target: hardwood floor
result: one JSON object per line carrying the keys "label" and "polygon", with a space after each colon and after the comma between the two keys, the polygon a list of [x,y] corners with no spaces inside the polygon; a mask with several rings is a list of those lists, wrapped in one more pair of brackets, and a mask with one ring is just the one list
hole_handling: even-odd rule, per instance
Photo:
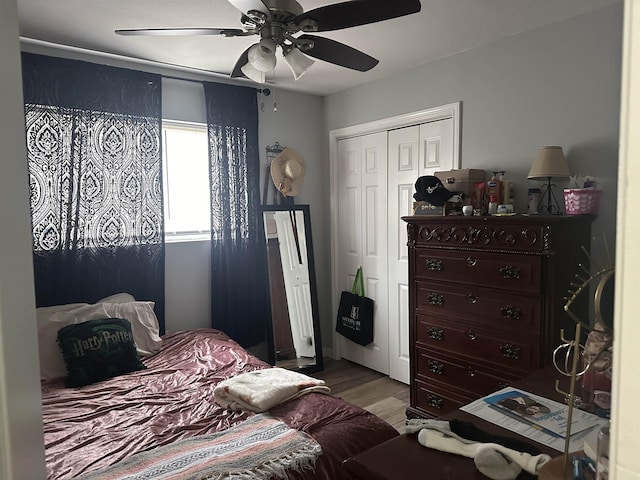
{"label": "hardwood floor", "polygon": [[405,410],[409,403],[409,386],[400,382],[391,379],[385,375],[344,359],[337,360],[324,359],[324,371],[312,375],[317,378],[323,379],[332,390],[332,394],[348,402],[361,407],[377,415],[386,421],[400,432],[404,434]]}

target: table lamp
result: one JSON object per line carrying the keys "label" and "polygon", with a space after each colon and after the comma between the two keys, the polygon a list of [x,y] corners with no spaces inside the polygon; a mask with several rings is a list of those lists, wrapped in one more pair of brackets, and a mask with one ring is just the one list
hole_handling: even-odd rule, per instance
{"label": "table lamp", "polygon": [[570,172],[561,146],[544,146],[539,151],[531,168],[527,177],[529,179],[546,179],[548,182],[541,187],[541,196],[538,211],[543,214],[561,214],[560,208],[557,200],[553,192],[551,178],[570,178]]}

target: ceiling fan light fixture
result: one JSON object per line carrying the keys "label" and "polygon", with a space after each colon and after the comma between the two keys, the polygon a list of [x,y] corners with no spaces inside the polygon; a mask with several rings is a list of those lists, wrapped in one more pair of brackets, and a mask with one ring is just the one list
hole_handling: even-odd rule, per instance
{"label": "ceiling fan light fixture", "polygon": [[276,47],[275,42],[269,39],[262,38],[259,43],[252,46],[248,52],[248,61],[255,69],[261,72],[268,72],[274,69],[276,65],[275,51]]}
{"label": "ceiling fan light fixture", "polygon": [[312,66],[315,62],[307,56],[302,53],[297,47],[293,46],[284,52],[284,58],[287,64],[291,70],[293,74],[296,81]]}
{"label": "ceiling fan light fixture", "polygon": [[255,68],[251,63],[247,63],[241,67],[241,70],[244,75],[251,80],[257,83],[265,83],[266,79],[265,72],[260,71]]}

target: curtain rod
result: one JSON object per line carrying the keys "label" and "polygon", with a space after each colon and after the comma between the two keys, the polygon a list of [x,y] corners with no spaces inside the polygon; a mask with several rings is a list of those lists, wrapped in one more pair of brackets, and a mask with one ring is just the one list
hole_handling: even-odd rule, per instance
{"label": "curtain rod", "polygon": [[[229,81],[229,76],[225,74],[171,64],[148,60],[140,59],[132,57],[76,47],[20,36],[19,38],[22,43],[35,46],[56,49],[81,54],[88,55],[126,62],[140,64],[159,68],[182,71],[199,75],[211,76],[224,79]],[[164,78],[188,81],[201,84],[207,80],[199,80],[171,75],[166,75],[161,73],[160,75]],[[244,83],[248,83],[240,79],[236,81]],[[257,91],[262,91],[258,87]]]}

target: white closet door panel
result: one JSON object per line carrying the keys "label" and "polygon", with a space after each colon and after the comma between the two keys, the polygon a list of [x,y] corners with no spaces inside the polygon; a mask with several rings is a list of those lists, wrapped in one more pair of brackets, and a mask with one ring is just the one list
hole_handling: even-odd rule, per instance
{"label": "white closet door panel", "polygon": [[432,175],[437,171],[449,170],[457,167],[453,157],[454,146],[453,145],[453,119],[444,119],[420,125],[420,163],[418,172],[418,176],[427,175]]}
{"label": "white closet door panel", "polygon": [[353,221],[348,221],[359,216],[359,212],[361,208],[361,188],[358,186],[347,186],[345,190],[345,195],[343,205],[343,214],[342,218],[344,227],[342,230],[344,232],[345,248],[348,253],[359,258],[362,253],[362,247],[360,239],[361,235],[361,224],[359,220]]}
{"label": "white closet door panel", "polygon": [[[362,179],[361,175],[362,167],[362,142],[360,137],[355,137],[342,140],[338,143],[338,234],[340,248],[338,253],[340,269],[338,277],[341,282],[341,291],[350,291],[354,282],[356,270],[362,263],[363,250],[362,241]],[[341,337],[340,348],[342,357],[357,363],[363,364],[363,352],[362,347]]]}
{"label": "white closet door panel", "polygon": [[388,172],[389,194],[388,216],[389,240],[388,248],[389,280],[389,370],[390,378],[409,384],[409,372],[408,305],[403,305],[407,295],[402,293],[408,290],[407,238],[406,225],[400,218],[412,212],[414,185],[417,178],[420,165],[420,130],[418,125],[395,130],[389,132],[389,168]]}
{"label": "white closet door panel", "polygon": [[389,241],[388,245],[389,297],[389,377],[408,384],[410,380],[410,373],[408,287],[408,257],[406,224],[400,217],[411,215],[413,211],[413,195],[417,178],[423,175],[433,175],[436,171],[453,169],[457,166],[453,153],[454,124],[452,119],[446,119],[394,130],[389,132],[389,167],[388,176],[389,192],[388,221]]}
{"label": "white closet door panel", "polygon": [[387,183],[387,155],[386,132],[381,132],[364,136],[340,140],[338,148],[340,167],[346,178],[339,180],[342,185],[339,190],[339,238],[341,239],[339,255],[340,278],[349,279],[345,289],[350,290],[357,267],[362,265],[366,295],[375,301],[374,318],[374,343],[363,347],[343,338],[340,339],[341,356],[386,374],[388,373],[388,314],[386,256],[387,233],[386,225]]}

